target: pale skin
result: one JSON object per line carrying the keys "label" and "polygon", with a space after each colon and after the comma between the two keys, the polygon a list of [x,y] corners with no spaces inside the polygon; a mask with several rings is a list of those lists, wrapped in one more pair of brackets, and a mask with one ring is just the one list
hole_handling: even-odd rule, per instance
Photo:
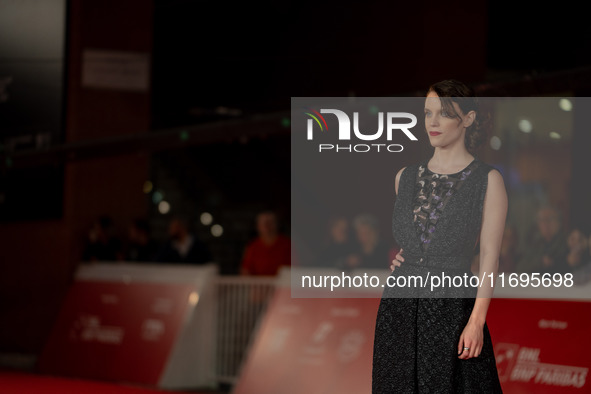
{"label": "pale skin", "polygon": [[[432,159],[426,164],[432,172],[443,174],[450,174],[462,170],[475,158],[468,152],[464,142],[466,130],[474,121],[476,115],[474,110],[464,114],[456,103],[452,104],[462,119],[453,118],[448,116],[442,110],[441,103],[436,93],[430,91],[425,102],[425,124],[428,132],[437,131],[442,134],[433,136],[428,133],[431,145],[435,148]],[[483,272],[496,276],[498,269],[499,257],[508,205],[507,195],[502,175],[494,169],[488,173],[488,184],[485,196],[481,228],[479,236],[480,242],[480,278]],[[464,360],[479,356],[483,346],[483,330],[489,305],[491,300],[492,288],[481,287],[478,292],[471,315],[460,337],[458,344],[458,358]],[[392,271],[401,266],[403,249],[401,249],[389,267]],[[395,180],[395,189],[397,195],[400,177],[405,167],[397,173]]]}

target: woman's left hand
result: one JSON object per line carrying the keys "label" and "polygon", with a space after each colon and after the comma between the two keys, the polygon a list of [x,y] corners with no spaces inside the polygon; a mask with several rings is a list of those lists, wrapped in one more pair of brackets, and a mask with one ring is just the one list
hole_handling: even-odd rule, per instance
{"label": "woman's left hand", "polygon": [[[458,345],[458,358],[463,359],[467,359],[479,356],[481,352],[483,345],[483,326],[477,323],[468,322],[463,331],[460,337]],[[463,349],[468,348],[470,349]]]}

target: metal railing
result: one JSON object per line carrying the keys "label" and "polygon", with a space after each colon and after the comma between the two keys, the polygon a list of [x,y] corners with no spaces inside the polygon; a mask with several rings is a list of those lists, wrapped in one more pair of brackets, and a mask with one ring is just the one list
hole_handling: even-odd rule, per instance
{"label": "metal railing", "polygon": [[216,379],[221,383],[233,384],[237,382],[241,367],[247,355],[252,341],[258,328],[258,324],[263,315],[270,300],[274,293],[277,279],[273,277],[251,277],[247,276],[233,277],[220,276],[217,280],[216,286],[217,300],[217,336]]}

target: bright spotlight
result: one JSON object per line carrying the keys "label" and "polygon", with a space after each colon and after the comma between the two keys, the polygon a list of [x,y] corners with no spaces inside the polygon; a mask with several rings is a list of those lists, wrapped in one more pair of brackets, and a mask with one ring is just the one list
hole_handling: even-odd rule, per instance
{"label": "bright spotlight", "polygon": [[499,137],[497,136],[493,136],[490,140],[490,145],[493,150],[499,150],[501,146],[501,141]]}
{"label": "bright spotlight", "polygon": [[221,225],[217,224],[216,224],[211,227],[211,234],[215,237],[220,237],[223,233],[223,228]]}
{"label": "bright spotlight", "polygon": [[153,185],[151,181],[145,181],[143,187],[143,192],[146,194],[150,193],[152,191],[153,187]]}
{"label": "bright spotlight", "polygon": [[211,214],[207,212],[205,212],[200,215],[200,220],[202,224],[206,226],[211,224],[213,220],[213,218]]}
{"label": "bright spotlight", "polygon": [[523,132],[525,133],[529,133],[532,131],[533,127],[531,122],[527,119],[521,119],[518,124],[519,129]]}
{"label": "bright spotlight", "polygon": [[573,106],[572,103],[569,99],[564,98],[559,100],[559,106],[562,110],[567,112],[571,111]]}
{"label": "bright spotlight", "polygon": [[166,201],[162,200],[158,205],[158,209],[161,214],[167,214],[170,210],[170,204]]}
{"label": "bright spotlight", "polygon": [[162,192],[161,191],[157,191],[152,194],[152,200],[154,204],[158,204],[163,200],[164,196]]}

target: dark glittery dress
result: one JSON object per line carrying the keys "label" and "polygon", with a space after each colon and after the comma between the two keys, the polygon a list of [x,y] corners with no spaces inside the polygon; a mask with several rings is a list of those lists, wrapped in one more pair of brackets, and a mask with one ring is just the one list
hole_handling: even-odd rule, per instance
{"label": "dark glittery dress", "polygon": [[[460,336],[469,319],[474,304],[476,292],[467,297],[457,297],[453,293],[445,293],[445,299],[432,296],[425,299],[426,291],[422,290],[400,297],[399,289],[386,287],[379,308],[376,322],[373,359],[372,394],[429,393],[502,393],[497,371],[491,338],[486,323],[483,330],[484,338],[483,349],[478,357],[465,360],[459,359],[457,348]],[[434,174],[427,167],[428,160],[407,167],[401,175],[393,216],[393,234],[398,244],[402,247],[405,260],[391,275],[424,275],[427,271],[432,275],[444,271],[448,274],[469,273],[481,227],[482,213],[489,172],[493,167],[475,158],[465,169],[454,174]]]}

